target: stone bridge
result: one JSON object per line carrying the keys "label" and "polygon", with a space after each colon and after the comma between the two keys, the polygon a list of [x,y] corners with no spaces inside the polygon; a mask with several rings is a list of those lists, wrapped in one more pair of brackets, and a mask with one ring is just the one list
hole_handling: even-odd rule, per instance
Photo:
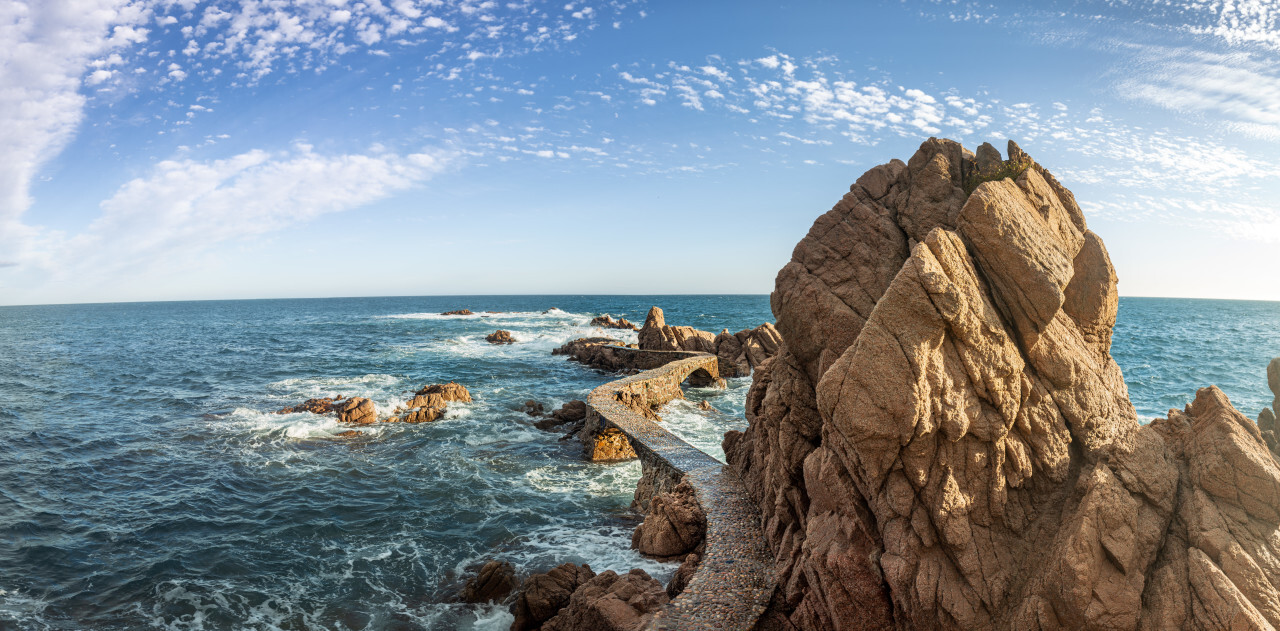
{"label": "stone bridge", "polygon": [[707,519],[705,552],[687,588],[655,615],[651,629],[750,629],[767,606],[776,585],[773,558],[762,535],[758,511],[738,477],[722,463],[661,427],[656,408],[680,396],[682,382],[709,384],[719,380],[718,358],[708,354],[682,353],[683,358],[601,386],[592,391],[587,401],[591,414],[604,430],[616,430],[641,460],[645,472],[637,492],[637,502],[645,504],[654,494],[673,487],[683,478],[690,483]]}

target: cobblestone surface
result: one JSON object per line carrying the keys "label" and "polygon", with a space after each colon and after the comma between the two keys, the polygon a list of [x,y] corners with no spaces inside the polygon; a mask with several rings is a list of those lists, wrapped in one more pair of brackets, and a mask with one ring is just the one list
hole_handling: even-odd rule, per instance
{"label": "cobblestone surface", "polygon": [[662,366],[600,386],[589,395],[587,403],[607,424],[625,433],[646,468],[654,467],[688,479],[707,518],[706,552],[687,588],[655,616],[651,629],[751,629],[767,605],[775,587],[774,561],[761,532],[758,512],[738,477],[721,462],[675,436],[622,401],[662,404],[674,397],[671,391],[692,375],[718,377],[717,357],[707,354],[675,360]]}

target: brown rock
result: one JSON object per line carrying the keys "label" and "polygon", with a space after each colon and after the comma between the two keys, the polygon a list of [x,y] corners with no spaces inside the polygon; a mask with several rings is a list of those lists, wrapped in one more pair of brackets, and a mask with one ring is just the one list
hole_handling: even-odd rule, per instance
{"label": "brown rock", "polygon": [[503,330],[500,329],[486,336],[486,341],[492,344],[513,344],[515,340],[509,331]]}
{"label": "brown rock", "polygon": [[588,410],[585,402],[578,400],[572,400],[562,405],[561,408],[552,412],[549,418],[536,422],[534,426],[540,429],[549,431],[561,425],[581,422],[586,418]]}
{"label": "brown rock", "polygon": [[587,407],[585,402],[580,400],[571,400],[562,405],[560,409],[552,412],[552,417],[561,422],[575,422],[581,420],[587,416]]}
{"label": "brown rock", "polygon": [[334,434],[334,437],[339,438],[351,438],[358,437],[363,435],[363,433],[357,430],[347,430]]}
{"label": "brown rock", "polygon": [[725,435],[725,453],[760,508],[765,536],[777,554],[779,587],[765,619],[798,628],[1061,629],[1269,628],[1280,623],[1280,472],[1263,431],[1236,411],[1217,388],[1202,389],[1187,410],[1141,427],[1109,348],[1116,309],[1116,277],[1102,240],[1088,230],[1073,196],[1013,143],[1006,162],[992,146],[983,146],[976,157],[952,141],[929,139],[906,165],[896,161],[869,171],[832,210],[818,219],[779,274],[771,300],[780,336],[777,355],[756,366],[746,405],[749,429]]}
{"label": "brown rock", "polygon": [[303,412],[310,412],[316,414],[324,414],[332,412],[334,408],[334,402],[341,399],[340,395],[337,399],[331,398],[315,398],[309,399],[303,403],[295,406],[282,408],[275,413],[279,414],[283,414]]}
{"label": "brown rock", "polygon": [[352,397],[334,406],[334,408],[338,413],[338,421],[343,423],[366,424],[377,422],[377,413],[375,404],[370,399],[359,397]]}
{"label": "brown rock", "polygon": [[646,627],[654,615],[669,599],[661,583],[652,578],[641,569],[633,569],[626,574],[618,575],[610,569],[590,579],[574,592],[568,605],[542,627],[547,631],[576,631],[589,629],[595,631],[637,631]]}
{"label": "brown rock", "polygon": [[436,421],[443,417],[447,410],[445,406],[423,406],[406,411],[399,416],[389,420],[388,422],[417,423],[423,423]]}
{"label": "brown rock", "polygon": [[635,325],[624,318],[615,320],[608,314],[595,317],[591,320],[590,325],[606,328],[630,330],[640,330]]}
{"label": "brown rock", "polygon": [[515,603],[510,607],[515,619],[510,627],[511,631],[525,631],[542,627],[543,623],[555,616],[564,607],[569,604],[571,597],[577,588],[596,576],[587,564],[579,566],[571,563],[565,563],[544,574],[536,574],[525,580]]}
{"label": "brown rock", "polygon": [[443,384],[435,384],[425,385],[416,392],[414,398],[405,403],[405,408],[430,407],[446,407],[449,402],[471,402],[472,398],[466,387],[455,382],[451,382]]}
{"label": "brown rock", "polygon": [[699,410],[710,411],[714,410],[713,406],[706,400],[701,400],[697,406]]}
{"label": "brown rock", "polygon": [[523,409],[524,413],[529,416],[536,417],[545,416],[545,407],[540,403],[534,400],[527,400],[524,404]]}
{"label": "brown rock", "polygon": [[691,553],[687,555],[666,586],[666,592],[668,596],[673,599],[684,591],[690,581],[695,573],[700,562],[700,555]]}
{"label": "brown rock", "polygon": [[639,348],[643,350],[674,351],[678,350],[715,353],[715,335],[709,332],[698,330],[688,326],[666,326],[663,312],[659,307],[655,306],[650,309],[645,322],[639,333]]}
{"label": "brown rock", "polygon": [[472,311],[468,309],[461,309],[459,310],[447,311],[440,314],[440,315],[445,316],[464,316],[475,315]]}
{"label": "brown rock", "polygon": [[459,595],[461,601],[467,603],[476,603],[499,602],[506,599],[519,585],[516,579],[514,566],[509,562],[490,560],[478,569],[476,575],[468,579]]}
{"label": "brown rock", "polygon": [[628,345],[619,340],[601,337],[592,338],[579,338],[553,350],[552,355],[568,355],[570,360],[579,362],[596,369],[611,372],[625,371],[630,372],[640,370],[636,365],[636,358],[634,354],[615,351],[618,347],[635,348],[635,345]]}
{"label": "brown rock", "polygon": [[706,531],[706,517],[696,498],[693,490],[687,481],[681,481],[673,490],[656,495],[649,503],[648,513],[643,522],[633,532],[631,547],[644,555],[666,558],[683,556],[695,550],[703,541]]}

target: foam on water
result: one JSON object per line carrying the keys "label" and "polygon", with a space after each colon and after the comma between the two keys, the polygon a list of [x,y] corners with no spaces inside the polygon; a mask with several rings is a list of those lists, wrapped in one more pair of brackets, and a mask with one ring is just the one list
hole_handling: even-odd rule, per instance
{"label": "foam on water", "polygon": [[[640,322],[651,304],[662,304],[671,323],[737,331],[770,319],[767,296],[559,297],[413,298],[68,306],[0,309],[0,414],[6,422],[0,468],[0,629],[54,629],[501,629],[511,624],[504,607],[451,603],[469,568],[494,558],[512,561],[521,577],[570,561],[622,572],[637,566],[664,580],[676,566],[640,558],[628,545],[638,518],[629,508],[640,466],[584,463],[577,442],[535,429],[521,407],[528,398],[553,408],[614,378],[549,353],[574,338],[604,336],[635,342],[636,333],[587,326],[597,312]],[[1151,415],[1187,402],[1199,386],[1217,382],[1250,417],[1270,398],[1262,373],[1268,357],[1280,354],[1280,305],[1123,300],[1113,349],[1140,412]],[[466,384],[475,401],[449,404],[445,417],[433,423],[344,426],[329,416],[273,413],[311,398],[338,395],[368,397],[385,417],[423,385],[449,381]],[[661,410],[667,428],[719,458],[723,431],[744,428],[743,405],[751,379],[736,378],[724,390],[697,388]],[[512,313],[440,318],[438,312],[466,306]],[[518,343],[496,347],[483,339],[496,328],[511,330]],[[363,435],[339,440],[334,434],[352,429]]]}

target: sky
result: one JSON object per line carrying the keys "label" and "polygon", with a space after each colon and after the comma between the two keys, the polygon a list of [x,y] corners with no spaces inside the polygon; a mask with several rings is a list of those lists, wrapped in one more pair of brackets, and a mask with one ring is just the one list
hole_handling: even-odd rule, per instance
{"label": "sky", "polygon": [[1280,0],[1043,1],[715,2],[424,0],[10,0],[0,3],[0,304],[391,295],[768,293],[795,244],[861,173],[893,158],[907,159],[928,136],[953,138],[970,147],[1012,139],[1070,188],[1111,253],[1123,295],[1280,300]]}

